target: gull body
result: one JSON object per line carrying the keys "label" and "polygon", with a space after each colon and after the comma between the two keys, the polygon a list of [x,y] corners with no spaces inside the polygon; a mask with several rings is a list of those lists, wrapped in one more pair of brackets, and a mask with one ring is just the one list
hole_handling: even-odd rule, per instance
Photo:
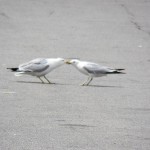
{"label": "gull body", "polygon": [[65,63],[65,60],[62,58],[37,58],[35,59],[30,61],[26,63],[22,64],[15,68],[6,68],[9,69],[14,72],[16,76],[27,75],[35,76],[39,78],[42,82],[43,83],[45,82],[40,78],[43,77],[50,83],[52,83],[44,76],[53,70],[59,67]]}
{"label": "gull body", "polygon": [[105,75],[112,74],[125,74],[122,72],[121,71],[125,69],[115,69],[108,67],[99,65],[99,64],[91,62],[83,61],[81,61],[77,59],[72,59],[72,60],[65,62],[68,64],[72,64],[79,72],[83,73],[83,74],[88,76],[88,79],[81,85],[85,86],[83,85],[89,85],[89,83],[94,79],[92,78],[98,77],[107,76]]}

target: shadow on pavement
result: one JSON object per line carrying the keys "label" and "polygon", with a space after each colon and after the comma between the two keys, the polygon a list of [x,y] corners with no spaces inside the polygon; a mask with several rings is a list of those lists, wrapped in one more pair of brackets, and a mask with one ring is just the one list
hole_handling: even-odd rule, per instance
{"label": "shadow on pavement", "polygon": [[[69,84],[55,83],[50,83],[52,84],[47,83],[43,83],[39,81],[40,82],[35,82],[31,81],[33,82],[29,81],[16,81],[17,83],[21,83],[34,84],[41,84],[45,85],[43,84],[52,85],[66,85],[70,86],[68,85],[73,86],[77,86],[74,84]],[[103,85],[90,85],[86,86],[76,85],[81,87],[94,87],[101,88],[99,87],[106,88],[125,88],[122,86],[109,86],[105,85],[107,86]]]}
{"label": "shadow on pavement", "polygon": [[99,87],[112,88],[125,88],[122,86],[111,86],[99,85],[87,85],[90,87]]}
{"label": "shadow on pavement", "polygon": [[52,84],[47,83],[43,83],[39,81],[40,82],[36,82],[26,81],[16,81],[17,83],[21,83],[34,84],[41,84],[45,85],[43,84],[52,85],[64,85],[66,84],[56,83],[50,83]]}

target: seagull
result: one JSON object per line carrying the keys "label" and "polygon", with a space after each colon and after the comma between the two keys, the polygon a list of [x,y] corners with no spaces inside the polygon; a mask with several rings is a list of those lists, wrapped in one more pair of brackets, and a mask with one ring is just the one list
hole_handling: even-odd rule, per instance
{"label": "seagull", "polygon": [[100,77],[105,76],[109,74],[125,74],[125,73],[120,71],[124,70],[126,69],[115,69],[108,67],[104,66],[100,66],[99,64],[91,62],[83,61],[81,61],[77,59],[70,59],[72,60],[68,60],[67,59],[66,64],[71,64],[80,72],[88,76],[88,79],[82,84],[80,85],[84,86],[88,86],[95,76],[96,77]]}
{"label": "seagull", "polygon": [[45,82],[40,78],[43,77],[47,80],[49,84],[53,84],[45,77],[47,76],[44,76],[56,68],[64,64],[65,64],[65,59],[61,58],[37,58],[35,59],[34,59],[26,63],[22,64],[15,68],[6,68],[9,69],[13,72],[15,72],[15,76],[21,76],[25,74],[25,75],[29,75],[38,77],[41,81],[43,83]]}

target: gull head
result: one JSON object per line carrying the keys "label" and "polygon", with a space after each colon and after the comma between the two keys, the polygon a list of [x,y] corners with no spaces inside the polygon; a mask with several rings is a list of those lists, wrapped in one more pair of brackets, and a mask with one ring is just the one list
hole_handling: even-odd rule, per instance
{"label": "gull head", "polygon": [[58,65],[62,65],[65,64],[65,59],[63,58],[57,58],[53,60],[55,61],[54,62],[58,64]]}
{"label": "gull head", "polygon": [[65,62],[65,59],[63,58],[57,58],[55,59],[61,62]]}
{"label": "gull head", "polygon": [[68,64],[76,65],[77,64],[80,62],[78,59],[73,59],[69,60],[66,60],[65,63]]}

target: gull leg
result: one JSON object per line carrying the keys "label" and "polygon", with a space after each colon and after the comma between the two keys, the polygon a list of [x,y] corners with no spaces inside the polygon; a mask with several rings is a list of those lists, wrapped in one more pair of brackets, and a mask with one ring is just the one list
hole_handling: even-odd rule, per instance
{"label": "gull leg", "polygon": [[44,82],[39,76],[38,78],[42,81],[40,82],[44,83]]}
{"label": "gull leg", "polygon": [[88,79],[82,84],[80,85],[84,86],[88,83],[91,78],[89,76]]}
{"label": "gull leg", "polygon": [[89,81],[86,85],[88,86],[89,84],[93,79],[91,76]]}
{"label": "gull leg", "polygon": [[44,76],[45,80],[48,80],[46,81],[50,84],[55,84],[51,82]]}

